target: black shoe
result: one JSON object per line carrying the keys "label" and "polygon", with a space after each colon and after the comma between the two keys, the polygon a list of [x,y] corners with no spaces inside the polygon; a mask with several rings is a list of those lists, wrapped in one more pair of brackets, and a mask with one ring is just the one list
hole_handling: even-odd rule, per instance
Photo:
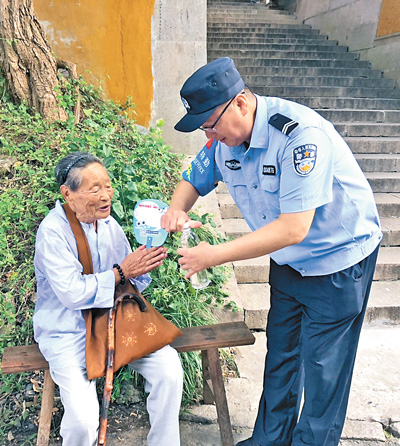
{"label": "black shoe", "polygon": [[239,443],[236,444],[236,446],[262,446],[253,439],[251,437],[247,439],[239,442]]}

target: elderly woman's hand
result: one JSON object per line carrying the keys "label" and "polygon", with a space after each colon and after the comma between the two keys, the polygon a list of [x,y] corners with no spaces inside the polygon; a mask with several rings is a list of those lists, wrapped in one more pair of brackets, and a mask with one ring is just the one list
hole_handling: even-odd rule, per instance
{"label": "elderly woman's hand", "polygon": [[148,249],[144,246],[140,246],[137,250],[131,253],[121,262],[120,266],[126,279],[135,278],[151,271],[161,265],[163,261],[167,256],[166,252],[168,248],[160,247],[155,247]]}

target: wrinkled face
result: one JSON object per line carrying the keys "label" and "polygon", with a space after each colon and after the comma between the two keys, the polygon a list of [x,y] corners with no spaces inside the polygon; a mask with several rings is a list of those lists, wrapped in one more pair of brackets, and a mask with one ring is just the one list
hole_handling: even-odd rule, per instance
{"label": "wrinkled face", "polygon": [[[238,95],[228,107],[215,125],[214,124],[227,104],[221,105],[202,126],[205,132],[207,138],[212,138],[232,147],[240,145],[244,142],[250,140],[251,132],[251,126],[246,118],[248,111],[246,100],[243,95]],[[207,131],[207,127],[210,127],[214,125],[213,131]]]}
{"label": "wrinkled face", "polygon": [[113,189],[107,172],[101,164],[97,163],[92,163],[81,170],[82,184],[76,191],[71,191],[66,185],[61,186],[61,192],[79,221],[86,223],[93,223],[99,219],[103,219],[109,216],[111,211],[111,200],[113,196]]}

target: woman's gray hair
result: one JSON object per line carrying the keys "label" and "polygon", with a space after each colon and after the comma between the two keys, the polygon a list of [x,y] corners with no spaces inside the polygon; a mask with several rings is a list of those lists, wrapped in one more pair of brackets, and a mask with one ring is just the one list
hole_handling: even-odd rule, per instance
{"label": "woman's gray hair", "polygon": [[67,186],[70,190],[75,191],[81,186],[82,178],[80,174],[80,170],[93,163],[98,163],[103,166],[103,164],[100,159],[88,152],[74,152],[69,154],[59,161],[55,169],[55,176],[59,186],[63,185]]}

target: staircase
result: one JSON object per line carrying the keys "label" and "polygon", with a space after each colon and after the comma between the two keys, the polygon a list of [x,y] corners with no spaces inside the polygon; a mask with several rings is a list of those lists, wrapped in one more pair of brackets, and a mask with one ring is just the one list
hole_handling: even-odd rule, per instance
{"label": "staircase", "polygon": [[[384,234],[365,321],[382,321],[386,323],[400,323],[400,96],[400,91],[393,80],[385,79],[380,70],[372,70],[368,61],[359,61],[359,55],[320,34],[319,31],[301,23],[286,12],[268,7],[265,3],[253,4],[248,0],[208,0],[208,46],[208,61],[225,56],[231,57],[249,87],[256,93],[267,96],[277,96],[304,104],[314,109],[331,122],[348,143],[372,187],[378,207]],[[233,264],[243,306],[246,323],[253,329],[265,329],[268,310],[268,278],[269,256],[238,262]],[[224,185],[219,185],[217,193],[224,230],[229,237],[236,238],[250,231]]]}

